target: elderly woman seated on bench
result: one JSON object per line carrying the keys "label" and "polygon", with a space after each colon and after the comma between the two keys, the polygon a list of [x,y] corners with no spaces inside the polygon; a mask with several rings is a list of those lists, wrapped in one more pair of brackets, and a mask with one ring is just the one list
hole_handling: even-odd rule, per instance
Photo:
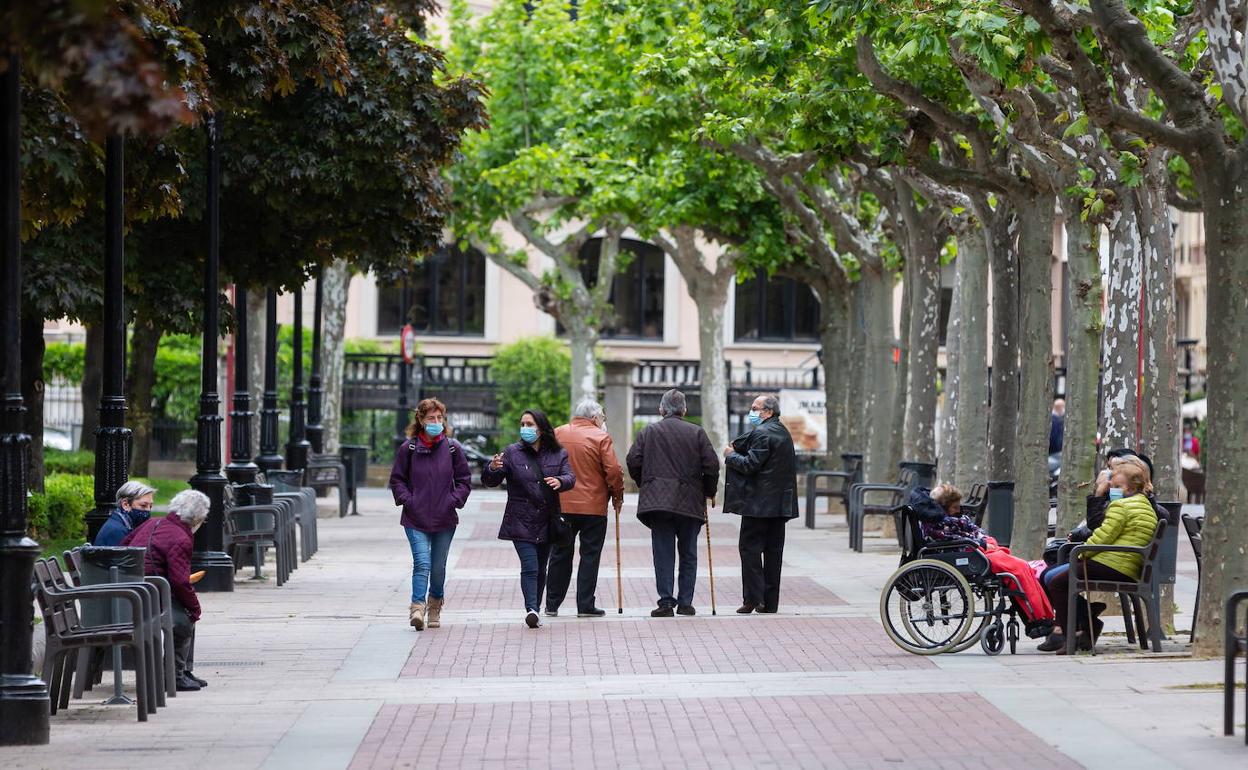
{"label": "elderly woman seated on bench", "polygon": [[[1151,475],[1145,462],[1136,456],[1123,456],[1115,462],[1110,479],[1109,500],[1103,520],[1092,532],[1086,543],[1094,545],[1147,546],[1152,540],[1159,521],[1149,496],[1152,490]],[[1080,570],[1092,579],[1131,583],[1139,580],[1144,558],[1135,553],[1104,552],[1094,554],[1081,565]],[[1068,628],[1067,608],[1071,564],[1060,564],[1044,574],[1045,589],[1058,613],[1058,626],[1050,637],[1039,649],[1065,655],[1065,638],[1062,631]],[[1091,608],[1093,629],[1077,629],[1077,647],[1081,650],[1091,649],[1104,624],[1096,616],[1105,606],[1098,603]],[[1077,618],[1088,617],[1089,609],[1082,596],[1077,599]]]}
{"label": "elderly woman seated on bench", "polygon": [[994,573],[1008,575],[1010,580],[1003,585],[1017,594],[1016,603],[1023,617],[1027,634],[1034,639],[1048,634],[1052,628],[1054,616],[1053,608],[1033,569],[1026,561],[1012,555],[1009,549],[1001,546],[969,517],[961,514],[962,493],[952,484],[942,484],[930,491],[920,488],[912,491],[910,505],[920,517],[920,527],[925,538],[930,541],[965,539],[974,542],[986,556]]}

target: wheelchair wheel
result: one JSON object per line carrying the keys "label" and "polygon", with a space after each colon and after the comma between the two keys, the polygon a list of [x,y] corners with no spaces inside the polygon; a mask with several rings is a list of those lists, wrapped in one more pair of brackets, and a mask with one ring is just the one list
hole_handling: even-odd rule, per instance
{"label": "wheelchair wheel", "polygon": [[[946,651],[948,653],[960,653],[979,643],[986,628],[992,621],[991,616],[986,614],[980,614],[972,620],[971,628],[964,636],[960,642]],[[976,618],[979,621],[975,623]]]}
{"label": "wheelchair wheel", "polygon": [[1009,644],[1010,652],[1013,656],[1017,651],[1017,644],[1020,638],[1020,624],[1016,616],[1012,615],[1007,625],[1007,637]]}
{"label": "wheelchair wheel", "polygon": [[946,563],[922,558],[904,565],[891,576],[881,594],[880,605],[881,621],[890,639],[901,648],[914,654],[931,655],[947,652],[961,641],[974,622],[974,596],[964,576]]}
{"label": "wheelchair wheel", "polygon": [[1005,645],[1005,631],[1003,625],[999,619],[997,619],[985,628],[981,638],[981,647],[986,654],[993,656],[1000,654],[1003,650]]}

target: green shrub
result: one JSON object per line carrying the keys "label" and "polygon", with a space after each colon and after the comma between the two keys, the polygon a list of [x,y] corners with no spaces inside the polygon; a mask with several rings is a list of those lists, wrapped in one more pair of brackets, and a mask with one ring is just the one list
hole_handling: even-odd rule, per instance
{"label": "green shrub", "polygon": [[202,357],[202,342],[199,336],[176,334],[162,336],[156,354],[153,390],[153,413],[156,417],[185,423],[193,422],[198,414]]}
{"label": "green shrub", "polygon": [[94,508],[94,482],[92,476],[58,473],[47,475],[44,495],[32,495],[30,503],[30,528],[33,535],[40,540],[81,539],[85,537],[85,514]]}
{"label": "green shrub", "polygon": [[46,345],[43,362],[43,373],[45,379],[50,380],[57,378],[74,383],[78,383],[82,381],[84,375],[85,359],[85,344],[81,343],[52,342]]}
{"label": "green shrub", "polygon": [[45,474],[58,473],[80,475],[93,475],[95,460],[93,453],[85,450],[69,451],[59,450],[45,447],[44,454],[44,462]]}
{"label": "green shrub", "polygon": [[[526,409],[543,410],[555,426],[567,421],[571,412],[570,396],[571,382],[571,356],[566,344],[552,337],[526,337],[496,349],[492,364],[493,375],[498,387],[500,436],[499,443],[504,445],[516,441],[520,417]],[[453,411],[454,405],[448,402],[448,409]]]}

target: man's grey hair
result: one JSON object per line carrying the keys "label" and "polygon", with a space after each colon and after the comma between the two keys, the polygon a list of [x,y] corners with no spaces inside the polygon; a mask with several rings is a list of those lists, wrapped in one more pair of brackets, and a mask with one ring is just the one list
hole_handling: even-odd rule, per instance
{"label": "man's grey hair", "polygon": [[116,501],[119,506],[123,500],[132,503],[137,499],[146,495],[155,493],[156,489],[141,482],[132,480],[125,483],[119,487],[116,493]]}
{"label": "man's grey hair", "polygon": [[777,416],[781,415],[779,402],[777,397],[773,395],[762,395],[763,409],[773,412],[773,416]]}
{"label": "man's grey hair", "polygon": [[194,528],[206,520],[210,507],[210,500],[204,493],[189,489],[180,492],[171,499],[169,506],[169,514],[176,514],[181,521]]}
{"label": "man's grey hair", "polygon": [[601,405],[597,401],[590,399],[584,399],[577,404],[573,416],[595,420],[601,417],[605,416],[605,411]]}
{"label": "man's grey hair", "polygon": [[686,397],[683,392],[677,389],[671,389],[664,393],[661,399],[659,407],[659,413],[661,417],[674,416],[685,416],[687,409]]}

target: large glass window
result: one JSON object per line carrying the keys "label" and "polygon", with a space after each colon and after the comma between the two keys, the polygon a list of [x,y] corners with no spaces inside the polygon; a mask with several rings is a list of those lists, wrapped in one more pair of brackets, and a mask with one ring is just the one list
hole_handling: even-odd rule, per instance
{"label": "large glass window", "polygon": [[[648,243],[622,238],[620,243],[621,257],[627,256],[631,258],[627,267],[617,273],[608,299],[615,313],[606,320],[601,331],[602,337],[620,339],[662,339],[664,335],[664,255],[661,249]],[[594,237],[584,244],[579,253],[582,277],[590,287],[596,285],[602,240]]]}
{"label": "large glass window", "polygon": [[427,257],[415,276],[407,282],[408,312],[403,312],[402,285],[379,287],[377,335],[397,334],[404,323],[410,323],[420,335],[484,336],[485,256],[474,248],[465,251],[451,245],[442,247]]}
{"label": "large glass window", "polygon": [[820,307],[816,297],[810,288],[789,278],[771,277],[762,274],[736,285],[734,326],[736,341],[817,341],[819,332]]}

